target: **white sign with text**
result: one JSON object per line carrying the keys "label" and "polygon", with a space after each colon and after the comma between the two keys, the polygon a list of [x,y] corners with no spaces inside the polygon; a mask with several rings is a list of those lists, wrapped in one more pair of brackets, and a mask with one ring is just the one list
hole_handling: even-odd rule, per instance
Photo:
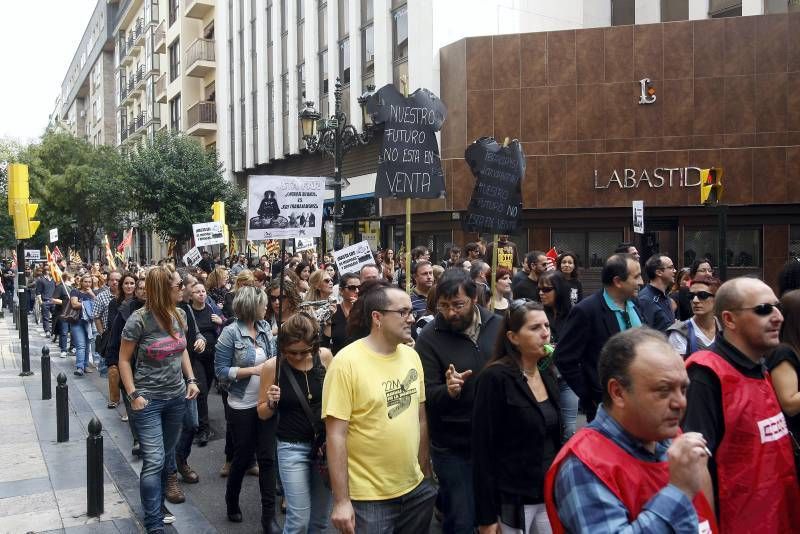
{"label": "white sign with text", "polygon": [[338,271],[340,276],[347,273],[359,273],[361,269],[364,265],[375,264],[374,258],[369,245],[368,241],[363,241],[333,252],[334,259],[337,265]]}
{"label": "white sign with text", "polygon": [[194,234],[195,244],[198,247],[208,246],[218,244],[222,244],[225,242],[222,224],[218,222],[209,222],[205,223],[192,224]]}

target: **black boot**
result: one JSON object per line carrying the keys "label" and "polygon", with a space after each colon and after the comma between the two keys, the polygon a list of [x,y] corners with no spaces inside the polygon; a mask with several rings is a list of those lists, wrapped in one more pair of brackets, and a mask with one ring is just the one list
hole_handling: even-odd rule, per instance
{"label": "black boot", "polygon": [[261,522],[262,528],[264,534],[281,534],[282,530],[277,521],[274,517],[266,517],[262,515]]}

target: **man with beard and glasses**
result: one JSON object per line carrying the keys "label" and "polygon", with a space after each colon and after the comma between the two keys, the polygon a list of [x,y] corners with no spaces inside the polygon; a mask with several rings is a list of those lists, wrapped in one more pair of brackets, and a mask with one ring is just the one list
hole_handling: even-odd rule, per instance
{"label": "man with beard and glasses", "polygon": [[444,534],[472,532],[475,519],[472,477],[471,446],[472,418],[476,380],[474,376],[480,372],[492,355],[502,321],[499,316],[477,305],[477,285],[463,269],[447,269],[435,287],[436,316],[419,334],[415,347],[420,355],[425,375],[426,403],[431,441],[431,456],[434,470],[440,483],[440,509],[444,515],[443,530]]}

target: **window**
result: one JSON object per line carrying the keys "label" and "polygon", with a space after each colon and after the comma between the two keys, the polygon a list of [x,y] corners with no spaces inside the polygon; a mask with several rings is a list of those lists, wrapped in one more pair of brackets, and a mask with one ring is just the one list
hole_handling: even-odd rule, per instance
{"label": "window", "polygon": [[361,0],[361,21],[362,25],[372,21],[374,16],[373,11],[373,0]]}
{"label": "window", "polygon": [[709,17],[716,18],[742,16],[742,0],[709,0]]}
{"label": "window", "polygon": [[320,3],[319,11],[318,16],[318,40],[320,48],[324,48],[327,44],[327,8],[325,3]]}
{"label": "window", "polygon": [[577,263],[579,267],[588,268],[602,268],[607,258],[612,255],[614,250],[622,240],[624,233],[620,230],[601,230],[597,231],[567,230],[561,231],[553,230],[552,235],[553,246],[558,250],[574,252],[577,256]]}
{"label": "window", "polygon": [[319,53],[319,77],[320,75],[319,84],[320,90],[322,95],[326,95],[329,91],[328,84],[328,74],[327,69],[328,65],[327,56],[327,50],[324,50]]}
{"label": "window", "polygon": [[792,11],[800,11],[800,1],[796,0],[765,0],[765,11],[767,14],[780,13],[784,13]]}
{"label": "window", "polygon": [[338,0],[338,35],[340,39],[345,37],[345,36],[349,35],[349,0]]}
{"label": "window", "polygon": [[297,97],[298,105],[298,109],[302,110],[304,106],[306,86],[305,75],[305,64],[302,64],[297,67],[298,91]]}
{"label": "window", "polygon": [[686,20],[688,20],[689,0],[674,0],[664,1],[662,0],[661,5],[661,21],[664,22]]}
{"label": "window", "polygon": [[178,16],[179,10],[179,0],[169,0],[169,7],[168,11],[169,17],[168,23],[171,27],[176,21]]}
{"label": "window", "polygon": [[635,5],[634,0],[612,0],[611,5],[611,26],[628,25],[633,25],[635,22]]}
{"label": "window", "polygon": [[[729,228],[726,235],[726,245],[727,266],[732,267],[758,267],[762,264],[760,254],[761,248],[761,228]],[[696,229],[686,228],[684,235],[684,265],[689,265],[698,258],[709,258],[713,265],[719,265],[718,244],[718,231],[714,229]]]}
{"label": "window", "polygon": [[281,33],[287,32],[287,27],[286,20],[287,16],[286,11],[286,4],[288,0],[278,0],[280,5],[280,29]]}
{"label": "window", "polygon": [[346,85],[350,83],[350,60],[349,39],[344,39],[339,45],[339,76],[343,85]]}
{"label": "window", "polygon": [[408,58],[408,28],[407,7],[404,6],[392,13],[393,25],[393,61],[402,60]]}
{"label": "window", "polygon": [[304,20],[305,15],[304,11],[304,7],[305,1],[303,0],[297,0],[297,4],[296,9],[298,21],[300,21]]}
{"label": "window", "polygon": [[288,73],[281,74],[282,98],[282,104],[283,114],[287,115],[289,111],[289,100],[288,77]]}
{"label": "window", "polygon": [[372,72],[374,68],[374,25],[371,23],[362,29],[362,38],[361,42],[362,52],[362,72],[366,73],[368,72]]}
{"label": "window", "polygon": [[180,66],[180,42],[178,37],[174,43],[169,46],[169,70],[170,68],[169,78],[170,82],[171,82],[178,78],[179,74]]}
{"label": "window", "polygon": [[300,21],[297,26],[297,60],[298,64],[303,62],[305,58],[304,57],[304,22]]}
{"label": "window", "polygon": [[174,132],[180,131],[181,125],[181,100],[180,94],[172,98],[169,102],[170,120],[170,129]]}

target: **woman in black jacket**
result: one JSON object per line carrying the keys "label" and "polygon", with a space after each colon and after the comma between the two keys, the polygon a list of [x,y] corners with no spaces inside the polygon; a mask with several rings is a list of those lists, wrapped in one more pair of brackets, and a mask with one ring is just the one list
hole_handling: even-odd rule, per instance
{"label": "woman in black jacket", "polygon": [[545,475],[560,447],[562,434],[558,386],[550,365],[545,346],[550,342],[549,324],[541,303],[518,299],[509,306],[509,313],[499,334],[495,355],[479,376],[474,406],[472,431],[473,475],[476,516],[481,533],[499,533],[502,529],[528,533],[551,532],[544,504],[544,483]]}

